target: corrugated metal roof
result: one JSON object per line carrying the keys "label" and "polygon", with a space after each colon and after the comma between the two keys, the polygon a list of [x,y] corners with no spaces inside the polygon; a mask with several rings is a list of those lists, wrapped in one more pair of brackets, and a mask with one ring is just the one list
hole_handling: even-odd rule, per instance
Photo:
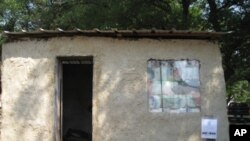
{"label": "corrugated metal roof", "polygon": [[223,32],[216,32],[198,31],[194,31],[174,30],[165,30],[153,29],[133,30],[98,30],[100,29],[86,30],[79,29],[71,30],[65,30],[58,28],[55,30],[48,30],[40,28],[38,31],[27,31],[23,30],[20,32],[14,32],[4,31],[3,35],[10,39],[10,40],[28,37],[29,38],[45,38],[69,36],[99,36],[108,37],[129,38],[159,38],[180,39],[216,39],[220,37],[225,34],[227,33]]}

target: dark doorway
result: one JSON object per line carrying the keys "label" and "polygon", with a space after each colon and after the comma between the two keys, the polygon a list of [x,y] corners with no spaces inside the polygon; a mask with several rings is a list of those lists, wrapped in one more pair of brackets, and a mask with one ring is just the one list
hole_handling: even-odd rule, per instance
{"label": "dark doorway", "polygon": [[61,97],[62,102],[61,106],[62,108],[61,113],[62,123],[62,133],[63,141],[92,141],[92,87],[93,67],[93,63],[92,58],[87,58],[75,59],[65,60],[61,61],[62,84],[61,93],[62,99]]}

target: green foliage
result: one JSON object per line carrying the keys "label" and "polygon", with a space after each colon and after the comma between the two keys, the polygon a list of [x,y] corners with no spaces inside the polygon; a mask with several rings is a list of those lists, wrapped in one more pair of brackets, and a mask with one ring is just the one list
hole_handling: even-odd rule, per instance
{"label": "green foliage", "polygon": [[0,46],[6,42],[8,40],[6,38],[1,35],[0,36]]}
{"label": "green foliage", "polygon": [[[188,21],[183,21],[182,17],[183,17],[182,5],[180,1],[162,0],[122,0],[124,1],[116,0],[1,0],[3,1],[0,5],[0,10],[1,14],[0,21],[0,26],[2,30],[18,31],[22,29],[33,30],[37,29],[39,26],[47,29],[54,29],[58,27],[66,29],[80,28],[87,29],[97,28],[104,29],[118,28],[119,29],[144,28],[151,28],[153,27],[161,29],[172,29],[170,28],[183,29],[188,28],[198,30],[200,27],[202,10],[195,3],[189,8]],[[61,1],[61,3],[55,3],[55,1]]]}
{"label": "green foliage", "polygon": [[230,97],[236,102],[240,102],[249,103],[250,105],[250,83],[248,81],[244,80],[243,81],[239,81],[235,82],[231,85],[230,84],[227,88],[228,92],[227,90],[228,97]]}

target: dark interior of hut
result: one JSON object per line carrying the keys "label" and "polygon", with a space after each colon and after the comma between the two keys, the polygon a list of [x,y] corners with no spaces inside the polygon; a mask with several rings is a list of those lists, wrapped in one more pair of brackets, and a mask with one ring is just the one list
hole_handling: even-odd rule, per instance
{"label": "dark interior of hut", "polygon": [[70,62],[62,65],[62,71],[63,85],[61,89],[63,97],[62,98],[62,127],[63,141],[92,141],[92,83],[93,71],[93,67],[91,63],[82,63]]}

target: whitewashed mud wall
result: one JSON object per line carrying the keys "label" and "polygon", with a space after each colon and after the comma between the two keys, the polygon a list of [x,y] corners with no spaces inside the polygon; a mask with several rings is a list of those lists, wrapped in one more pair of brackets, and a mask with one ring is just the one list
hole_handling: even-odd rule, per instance
{"label": "whitewashed mud wall", "polygon": [[[3,46],[3,64],[2,79],[3,91],[2,98],[3,112],[2,131],[1,135],[2,141],[54,141],[56,132],[54,126],[58,121],[55,117],[55,112],[56,62],[56,56],[88,56],[93,55],[94,59],[94,77],[93,81],[94,85],[93,96],[93,141],[167,141],[200,141],[201,119],[204,115],[214,115],[218,120],[218,141],[229,141],[227,115],[226,114],[225,85],[221,63],[221,56],[218,46],[214,43],[206,41],[196,40],[166,40],[140,39],[136,40],[94,37],[77,37],[71,38],[63,37],[61,38],[53,38],[46,40],[30,40],[8,43]],[[200,88],[201,106],[201,111],[193,113],[170,114],[165,112],[161,113],[150,113],[148,107],[147,82],[147,60],[151,58],[158,59],[194,59],[199,60],[201,65],[200,72],[200,78],[201,84]]]}

